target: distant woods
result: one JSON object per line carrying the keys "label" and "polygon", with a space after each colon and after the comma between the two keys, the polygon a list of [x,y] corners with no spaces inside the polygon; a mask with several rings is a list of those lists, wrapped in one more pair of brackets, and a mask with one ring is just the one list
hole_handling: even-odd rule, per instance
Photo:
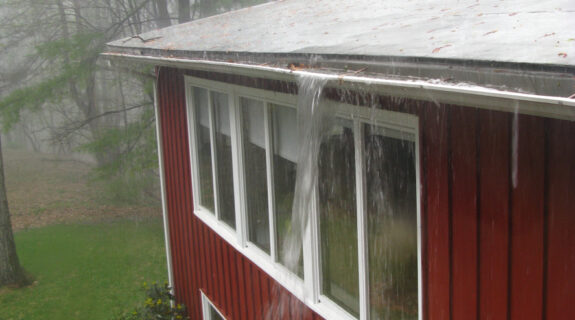
{"label": "distant woods", "polygon": [[153,69],[147,66],[116,64],[103,61],[99,55],[109,41],[243,7],[263,2],[264,0],[24,0],[0,0],[0,104],[0,119],[3,130],[8,133],[6,144],[24,144],[34,151],[88,154],[97,166],[97,176],[116,185],[114,189],[129,193],[123,195],[133,200],[154,198],[157,194],[157,160],[153,103]]}

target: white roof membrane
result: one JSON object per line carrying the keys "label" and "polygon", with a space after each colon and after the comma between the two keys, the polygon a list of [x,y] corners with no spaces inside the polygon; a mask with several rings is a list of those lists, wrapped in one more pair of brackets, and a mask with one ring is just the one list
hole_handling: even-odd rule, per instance
{"label": "white roof membrane", "polygon": [[250,53],[295,53],[373,56],[418,57],[561,65],[573,66],[575,62],[575,0],[529,0],[513,1],[491,0],[474,1],[432,0],[421,1],[357,0],[282,0],[206,18],[146,33],[136,37],[117,40],[109,44],[110,49],[134,48],[176,51],[235,52]]}

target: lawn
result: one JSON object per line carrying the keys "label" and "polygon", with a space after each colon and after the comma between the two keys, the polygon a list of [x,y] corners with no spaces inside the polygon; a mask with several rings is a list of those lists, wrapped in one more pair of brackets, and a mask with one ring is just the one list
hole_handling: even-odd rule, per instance
{"label": "lawn", "polygon": [[163,281],[166,277],[165,255],[161,219],[151,219],[144,222],[125,219],[113,221],[85,224],[51,225],[40,228],[17,232],[15,236],[20,259],[24,267],[35,276],[36,282],[30,287],[17,290],[3,289],[0,293],[0,320],[23,319],[29,320],[40,319],[110,319],[119,313],[130,309],[143,301],[143,293],[139,290],[142,282],[154,280]]}

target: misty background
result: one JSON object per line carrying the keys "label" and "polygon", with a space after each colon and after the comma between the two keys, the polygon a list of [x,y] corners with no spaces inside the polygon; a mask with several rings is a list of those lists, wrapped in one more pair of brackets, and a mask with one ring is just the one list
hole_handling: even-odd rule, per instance
{"label": "misty background", "polygon": [[163,232],[153,96],[154,68],[144,65],[112,64],[99,56],[110,41],[240,8],[266,2],[262,0],[0,0],[0,123],[7,193],[16,245],[21,264],[34,281],[31,286],[21,289],[0,288],[0,319],[108,319],[119,317],[144,300],[141,286],[167,281]]}

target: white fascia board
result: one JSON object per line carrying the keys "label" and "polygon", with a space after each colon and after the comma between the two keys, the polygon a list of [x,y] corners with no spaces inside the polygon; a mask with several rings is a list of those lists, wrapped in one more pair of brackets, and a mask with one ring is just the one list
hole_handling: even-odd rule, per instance
{"label": "white fascia board", "polygon": [[543,117],[575,121],[575,99],[503,91],[476,86],[470,86],[428,82],[421,80],[414,81],[364,77],[358,76],[327,74],[316,72],[311,69],[294,71],[282,68],[226,62],[160,57],[154,57],[115,53],[103,53],[104,57],[165,66],[242,75],[246,76],[288,81],[295,81],[298,75],[316,76],[326,78],[329,86],[353,89],[358,83],[367,86],[370,90],[383,95],[450,104],[514,113],[517,109],[519,113]]}

